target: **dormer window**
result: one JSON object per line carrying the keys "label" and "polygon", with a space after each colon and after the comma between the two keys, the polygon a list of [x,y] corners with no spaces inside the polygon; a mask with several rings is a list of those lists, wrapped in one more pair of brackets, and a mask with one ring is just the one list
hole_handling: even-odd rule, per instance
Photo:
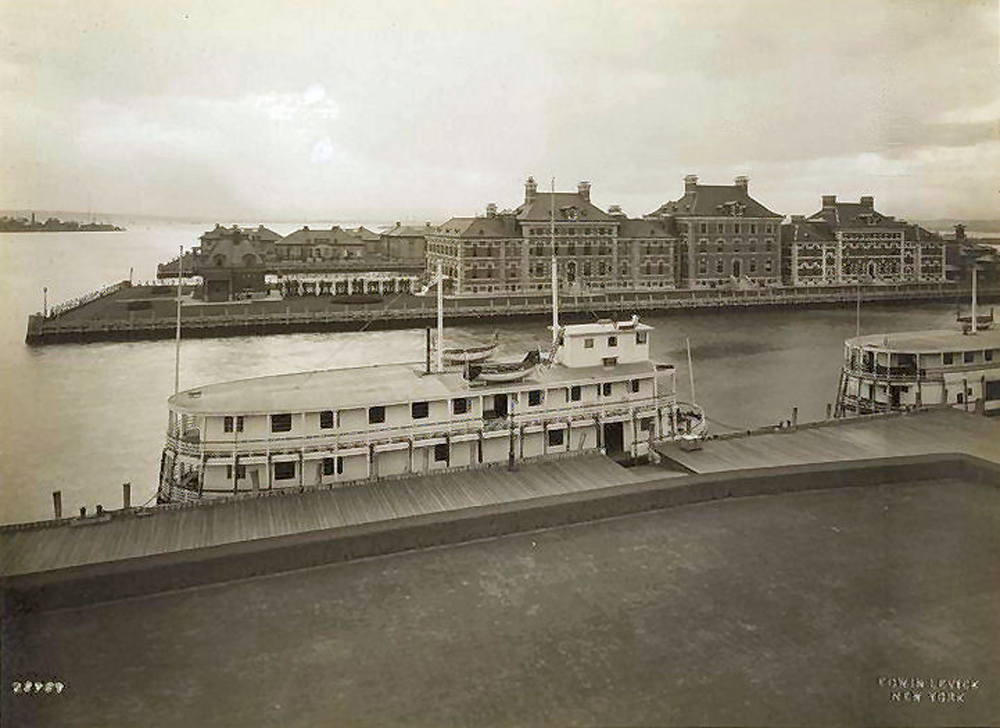
{"label": "dormer window", "polygon": [[618,341],[617,336],[609,336],[608,341],[608,346],[611,347],[617,347],[618,343]]}
{"label": "dormer window", "polygon": [[642,345],[646,344],[648,340],[647,337],[647,332],[643,331],[637,331],[636,334],[636,345]]}

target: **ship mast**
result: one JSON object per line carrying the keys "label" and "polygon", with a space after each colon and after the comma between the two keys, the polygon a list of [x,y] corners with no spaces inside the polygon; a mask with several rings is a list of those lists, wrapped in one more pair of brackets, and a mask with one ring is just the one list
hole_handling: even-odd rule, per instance
{"label": "ship mast", "polygon": [[554,177],[551,179],[550,212],[550,240],[552,252],[551,261],[551,281],[552,313],[552,337],[553,349],[557,345],[559,336],[558,293],[557,258],[556,254],[554,202],[555,202]]}
{"label": "ship mast", "polygon": [[180,353],[181,331],[181,304],[182,282],[183,260],[183,244],[179,248],[179,252],[177,272],[178,279],[177,284],[176,315],[175,344],[175,373],[174,394],[179,393],[179,369]]}
{"label": "ship mast", "polygon": [[437,286],[437,336],[436,359],[436,371],[439,373],[443,372],[443,351],[444,345],[443,310],[443,278],[442,261],[438,259],[436,268]]}

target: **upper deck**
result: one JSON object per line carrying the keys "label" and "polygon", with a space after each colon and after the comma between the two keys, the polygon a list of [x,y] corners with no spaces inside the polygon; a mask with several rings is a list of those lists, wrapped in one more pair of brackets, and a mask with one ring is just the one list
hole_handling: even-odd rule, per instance
{"label": "upper deck", "polygon": [[415,363],[365,366],[268,376],[214,384],[184,391],[170,397],[168,401],[170,410],[185,414],[215,415],[222,414],[265,414],[311,410],[326,402],[343,409],[361,408],[388,403],[427,400],[439,400],[485,393],[517,391],[555,385],[565,385],[624,380],[653,374],[657,368],[652,361],[613,366],[569,367],[558,364],[538,367],[522,381],[503,384],[473,384],[464,378],[462,368],[455,368],[440,372],[425,373],[422,364]]}
{"label": "upper deck", "polygon": [[1000,329],[981,330],[974,334],[965,334],[957,330],[937,330],[873,334],[850,338],[845,342],[848,347],[872,349],[896,353],[941,353],[1000,348]]}

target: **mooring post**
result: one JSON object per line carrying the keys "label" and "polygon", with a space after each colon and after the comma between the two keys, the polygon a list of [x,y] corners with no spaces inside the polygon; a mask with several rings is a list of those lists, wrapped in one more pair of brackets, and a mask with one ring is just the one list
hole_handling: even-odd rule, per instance
{"label": "mooring post", "polygon": [[791,427],[797,427],[798,407],[796,406],[792,408],[792,414]]}
{"label": "mooring post", "polygon": [[61,491],[57,490],[52,492],[54,515],[54,519],[62,519],[62,502]]}
{"label": "mooring post", "polygon": [[832,411],[832,404],[827,402],[826,407],[826,419],[831,419]]}
{"label": "mooring post", "polygon": [[127,482],[122,484],[123,494],[123,509],[128,509],[132,506],[130,504],[131,502],[130,493],[131,487],[129,482]]}

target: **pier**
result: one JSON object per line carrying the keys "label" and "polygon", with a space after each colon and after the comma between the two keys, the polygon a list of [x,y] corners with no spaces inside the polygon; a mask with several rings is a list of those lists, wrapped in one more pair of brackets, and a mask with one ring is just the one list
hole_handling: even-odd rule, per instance
{"label": "pier", "polygon": [[[193,287],[187,286],[181,308],[184,336],[190,338],[356,330],[362,326],[371,329],[397,329],[433,326],[436,308],[433,298],[401,293],[374,300],[347,296],[301,296],[206,304],[192,299]],[[565,297],[560,303],[560,314],[568,321],[673,311],[795,306],[838,306],[854,304],[860,298],[864,302],[966,301],[971,291],[953,284],[937,283],[892,286],[842,287],[810,287],[733,290],[712,289],[601,293]],[[25,340],[28,345],[73,342],[152,340],[173,337],[176,323],[176,289],[169,286],[129,285],[126,280],[44,314],[29,316]],[[448,320],[459,324],[551,316],[551,305],[547,296],[512,295],[475,298],[450,298],[443,302]],[[1000,289],[978,291],[982,301],[1000,298]]]}

